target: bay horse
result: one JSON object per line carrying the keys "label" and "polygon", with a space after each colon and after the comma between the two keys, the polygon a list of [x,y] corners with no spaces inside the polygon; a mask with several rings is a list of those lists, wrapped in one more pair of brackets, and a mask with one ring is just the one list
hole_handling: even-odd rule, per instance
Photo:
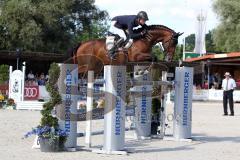
{"label": "bay horse", "polygon": [[[175,49],[178,42],[178,37],[184,33],[177,33],[173,30],[165,26],[161,25],[151,25],[147,27],[147,32],[145,36],[139,39],[133,41],[132,46],[128,50],[124,51],[118,51],[115,56],[113,60],[109,57],[106,49],[105,40],[107,39],[102,39],[90,40],[79,44],[76,48],[73,54],[73,62],[78,64],[79,74],[84,74],[89,70],[93,70],[96,74],[102,71],[104,65],[109,65],[107,64],[116,65],[125,65],[129,62],[141,62],[152,61],[153,57],[151,53],[153,46],[160,42],[161,42],[164,49],[165,55],[165,61],[171,61],[175,52]],[[134,31],[140,33],[144,29],[140,28]]]}

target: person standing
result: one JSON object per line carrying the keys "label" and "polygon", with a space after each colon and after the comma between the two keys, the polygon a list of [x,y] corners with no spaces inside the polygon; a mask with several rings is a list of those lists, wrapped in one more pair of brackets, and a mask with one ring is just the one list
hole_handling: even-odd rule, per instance
{"label": "person standing", "polygon": [[35,78],[31,70],[27,76],[28,80],[33,80]]}
{"label": "person standing", "polygon": [[234,79],[232,78],[231,77],[230,73],[228,72],[226,72],[224,76],[225,76],[225,80],[224,78],[222,82],[223,96],[223,102],[224,116],[228,115],[228,111],[227,104],[229,100],[230,113],[231,112],[230,116],[234,116],[234,111],[233,96],[233,92],[236,87],[236,83]]}

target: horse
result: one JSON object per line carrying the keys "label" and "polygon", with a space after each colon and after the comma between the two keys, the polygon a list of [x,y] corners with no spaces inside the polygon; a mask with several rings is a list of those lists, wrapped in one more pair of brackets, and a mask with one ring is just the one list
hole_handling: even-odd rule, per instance
{"label": "horse", "polygon": [[[111,59],[108,55],[105,43],[106,39],[100,39],[90,40],[79,44],[75,49],[73,56],[73,62],[78,64],[79,74],[84,74],[89,70],[93,70],[96,74],[102,71],[104,65],[125,65],[129,62],[148,62],[153,60],[153,56],[151,55],[152,47],[158,43],[162,42],[163,47],[166,61],[171,61],[175,52],[175,49],[178,42],[178,37],[184,33],[177,33],[173,30],[165,26],[161,25],[151,25],[147,27],[147,32],[144,37],[140,38],[141,39],[134,40],[132,46],[128,50],[124,51],[117,51],[114,59]],[[140,33],[144,28],[139,28],[134,31]]]}

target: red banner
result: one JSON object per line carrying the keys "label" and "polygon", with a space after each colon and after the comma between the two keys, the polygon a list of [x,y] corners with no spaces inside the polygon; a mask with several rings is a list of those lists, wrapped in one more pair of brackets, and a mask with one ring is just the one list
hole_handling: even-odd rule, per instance
{"label": "red banner", "polygon": [[39,87],[37,86],[25,86],[24,89],[24,100],[38,100],[39,94]]}
{"label": "red banner", "polygon": [[[37,86],[25,86],[24,91],[24,100],[38,100],[39,94],[39,87]],[[8,95],[8,85],[0,85],[0,93]]]}

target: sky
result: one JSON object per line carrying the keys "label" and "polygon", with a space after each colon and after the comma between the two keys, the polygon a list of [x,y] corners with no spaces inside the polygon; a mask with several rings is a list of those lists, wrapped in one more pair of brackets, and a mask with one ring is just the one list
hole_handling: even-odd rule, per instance
{"label": "sky", "polygon": [[178,32],[185,32],[181,38],[185,37],[191,34],[196,32],[196,28],[197,24],[196,16],[202,11],[207,16],[206,23],[206,32],[216,27],[218,24],[217,16],[215,14],[212,8],[212,0],[95,0],[95,4],[98,8],[102,10],[106,10],[109,14],[110,18],[119,15],[132,15],[137,13],[142,10],[148,12],[149,21],[147,21],[147,25],[155,24],[159,24],[164,25]]}

